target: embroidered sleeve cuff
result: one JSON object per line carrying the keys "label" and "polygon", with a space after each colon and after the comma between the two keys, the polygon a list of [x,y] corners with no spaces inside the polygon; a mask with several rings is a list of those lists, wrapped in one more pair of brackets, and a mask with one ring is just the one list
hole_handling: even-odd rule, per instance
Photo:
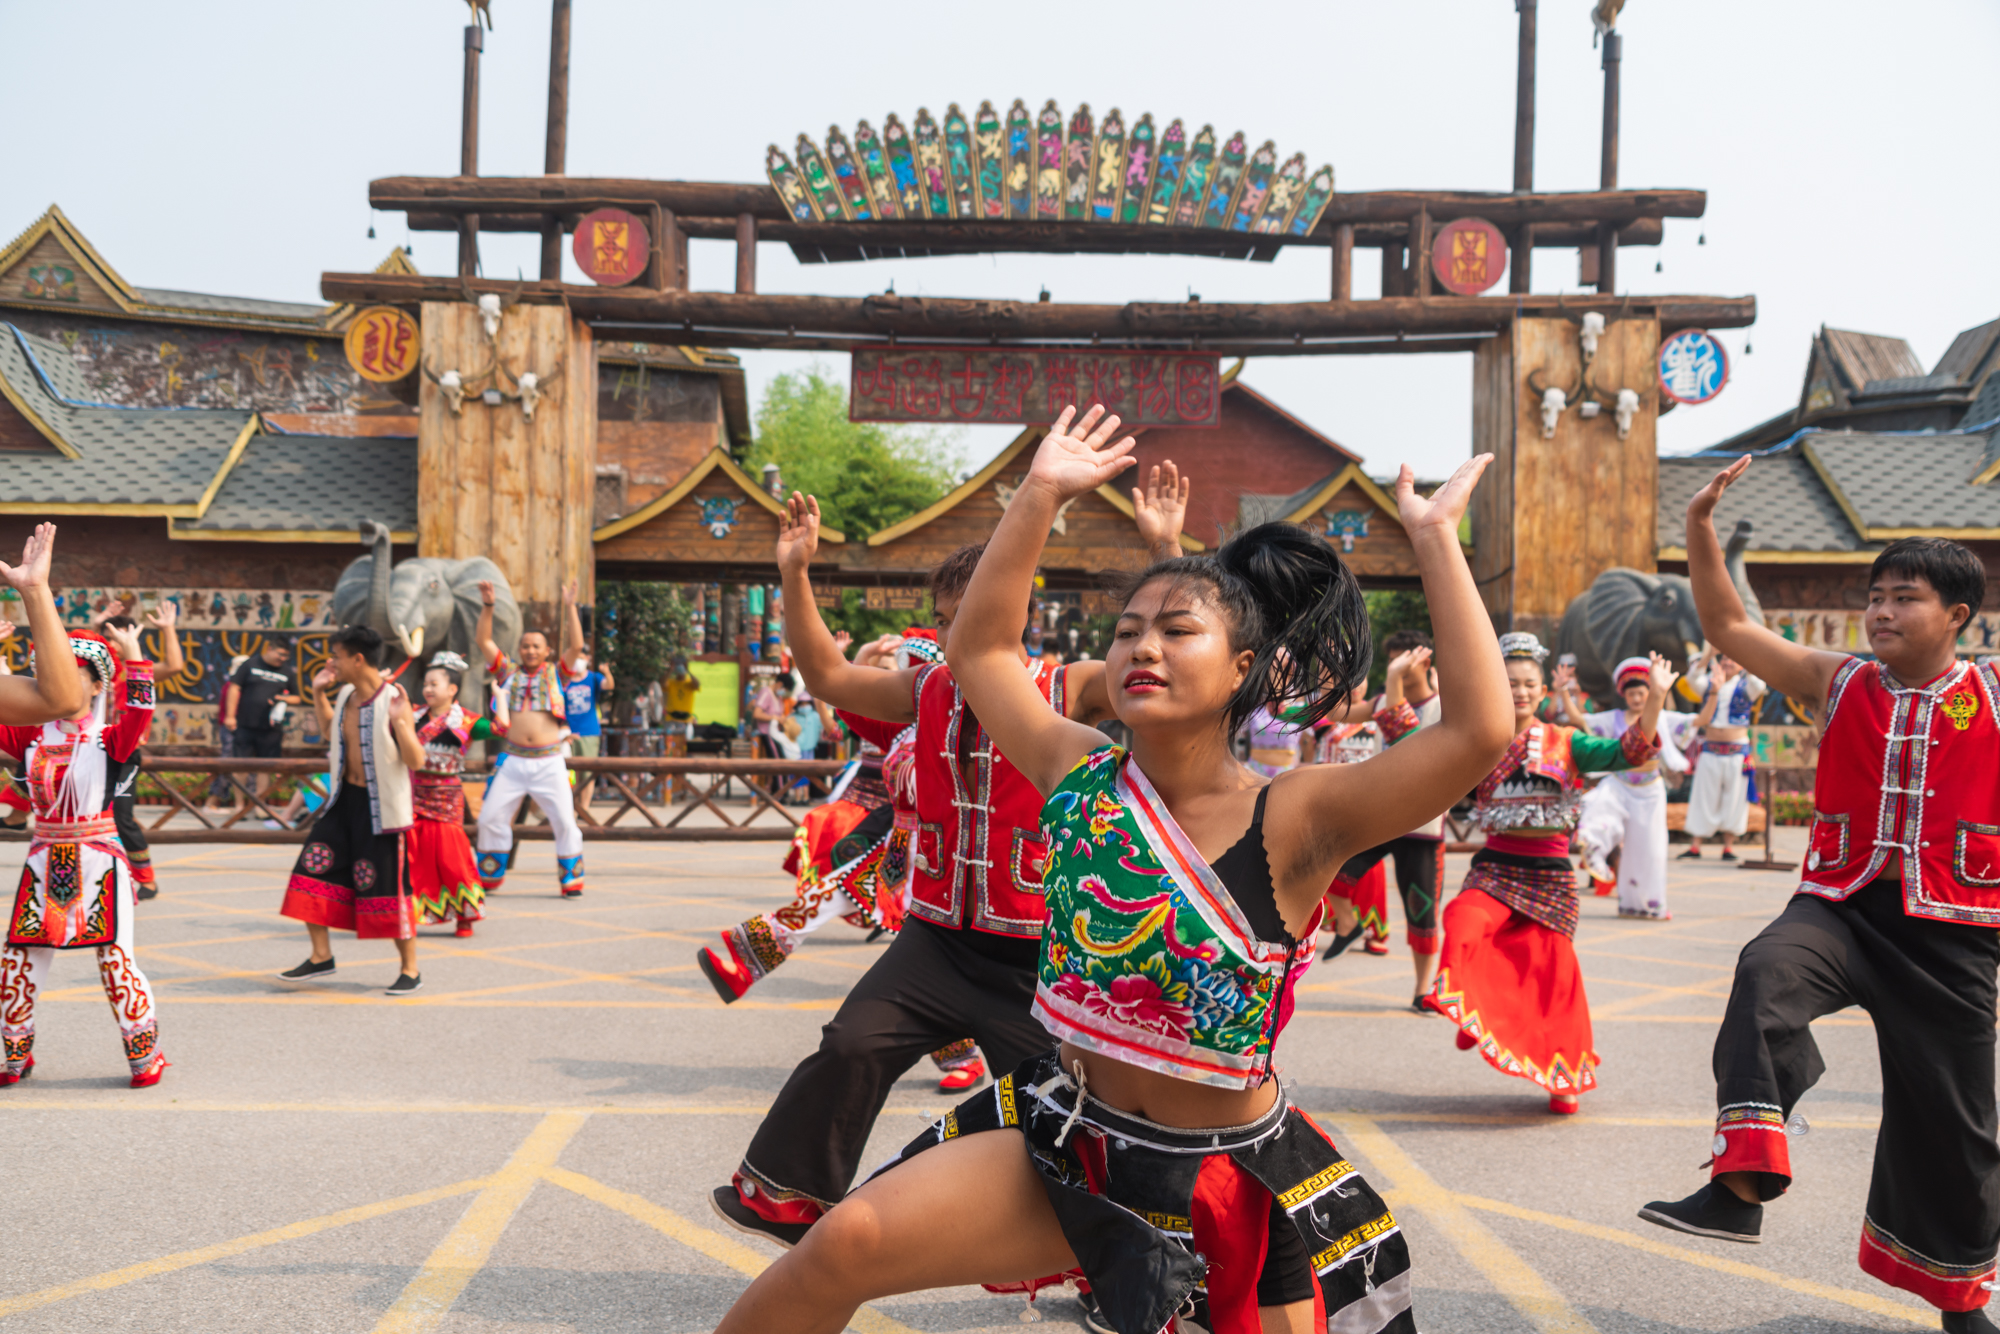
{"label": "embroidered sleeve cuff", "polygon": [[1391,709],[1385,709],[1379,706],[1375,715],[1375,720],[1383,732],[1386,739],[1392,743],[1421,727],[1421,720],[1416,711],[1406,700]]}
{"label": "embroidered sleeve cuff", "polygon": [[1661,752],[1657,733],[1649,737],[1641,736],[1638,729],[1638,724],[1634,723],[1620,737],[1621,751],[1628,765],[1636,767],[1654,759]]}

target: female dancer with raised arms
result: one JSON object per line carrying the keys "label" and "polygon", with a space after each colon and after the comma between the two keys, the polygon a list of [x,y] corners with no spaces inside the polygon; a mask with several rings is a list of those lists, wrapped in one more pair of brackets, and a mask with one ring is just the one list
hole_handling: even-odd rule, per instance
{"label": "female dancer with raised arms", "polygon": [[1067,409],[1048,435],[973,574],[947,654],[967,700],[999,746],[1046,796],[1048,909],[1034,1013],[1062,1042],[952,1111],[822,1219],[793,1251],[759,1277],[718,1329],[720,1334],[769,1329],[833,1334],[870,1298],[951,1284],[1012,1282],[1081,1266],[1106,1324],[1123,1334],[1157,1334],[1182,1312],[1216,1334],[1326,1328],[1330,1308],[1342,1330],[1414,1332],[1407,1249],[1393,1216],[1320,1130],[1288,1102],[1271,1069],[1271,1047],[1290,1010],[1291,982],[1310,960],[1322,891],[1344,859],[1433,818],[1487,772],[1509,742],[1511,713],[1495,638],[1456,540],[1457,524],[1489,455],[1470,460],[1429,501],[1416,495],[1407,467],[1396,484],[1401,518],[1418,555],[1439,649],[1444,718],[1380,757],[1352,765],[1299,767],[1267,783],[1231,757],[1230,736],[1258,705],[1299,702],[1302,726],[1344,701],[1366,670],[1370,639],[1360,590],[1331,545],[1297,525],[1264,524],[1211,555],[1159,561],[1138,577],[1119,620],[1104,672],[1113,709],[1134,735],[1131,754],[1048,708],[1015,653],[1036,563],[1059,507],[1129,467],[1130,437],[1110,445],[1119,420],[1095,406],[1078,423]]}

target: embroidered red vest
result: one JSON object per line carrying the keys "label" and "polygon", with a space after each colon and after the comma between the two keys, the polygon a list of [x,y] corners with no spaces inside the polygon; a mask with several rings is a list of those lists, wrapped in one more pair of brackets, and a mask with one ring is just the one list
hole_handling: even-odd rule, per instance
{"label": "embroidered red vest", "polygon": [[1815,810],[1800,891],[1840,900],[1878,877],[1900,869],[1908,916],[2000,927],[2000,785],[1992,781],[2000,750],[2000,679],[1991,668],[1959,662],[1926,688],[1905,687],[1874,662],[1851,658],[1837,671],[1829,690],[1815,783]]}
{"label": "embroidered red vest", "polygon": [[[961,734],[968,716],[948,667],[935,664],[921,668],[915,684],[917,722],[915,765],[918,827],[913,847],[910,914],[942,926],[978,930],[1006,936],[1039,939],[1046,916],[1042,879],[1046,848],[1041,825],[1043,798],[1033,784],[993,749],[988,732],[980,725],[965,748],[969,761],[962,773],[958,764]],[[1064,670],[1039,659],[1032,668],[1036,685],[1058,714],[1065,711]]]}

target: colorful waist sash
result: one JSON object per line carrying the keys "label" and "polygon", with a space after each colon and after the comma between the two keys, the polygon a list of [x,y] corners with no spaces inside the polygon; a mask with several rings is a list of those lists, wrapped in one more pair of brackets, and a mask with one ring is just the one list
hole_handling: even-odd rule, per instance
{"label": "colorful waist sash", "polygon": [[1574,937],[1579,915],[1574,871],[1567,859],[1555,857],[1524,857],[1488,848],[1476,853],[1461,890],[1479,890],[1533,920],[1566,936]]}
{"label": "colorful waist sash", "polygon": [[563,754],[565,741],[560,740],[545,746],[529,746],[509,740],[504,743],[503,748],[506,754],[524,759],[540,759]]}
{"label": "colorful waist sash", "polygon": [[92,819],[64,822],[37,819],[33,832],[33,841],[42,844],[64,843],[86,843],[117,838],[116,820],[109,813]]}

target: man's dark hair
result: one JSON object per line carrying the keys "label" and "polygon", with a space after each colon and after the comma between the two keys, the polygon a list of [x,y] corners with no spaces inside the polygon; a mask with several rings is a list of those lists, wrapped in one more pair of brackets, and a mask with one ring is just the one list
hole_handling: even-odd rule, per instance
{"label": "man's dark hair", "polygon": [[545,644],[553,642],[547,632],[538,626],[527,626],[520,632],[524,636],[530,634],[538,635],[544,640]]}
{"label": "man's dark hair", "polygon": [[930,573],[929,585],[934,601],[939,597],[961,598],[985,549],[984,542],[960,547],[942,560]]}
{"label": "man's dark hair", "polygon": [[1870,586],[1892,574],[1921,577],[1936,591],[1946,609],[1962,604],[1969,608],[1968,620],[1981,610],[1985,596],[1986,572],[1978,556],[1965,546],[1946,539],[1927,537],[1912,537],[1893,540],[1878,554],[1870,570]]}
{"label": "man's dark hair", "polygon": [[350,655],[360,658],[372,667],[379,667],[384,645],[383,637],[372,628],[361,625],[350,625],[342,628],[330,637],[330,644],[340,647]]}
{"label": "man's dark hair", "polygon": [[[930,571],[929,582],[933,605],[941,598],[961,599],[986,548],[985,542],[959,547]],[[1035,591],[1031,587],[1028,605],[1032,613]]]}
{"label": "man's dark hair", "polygon": [[1402,628],[1392,632],[1383,640],[1383,653],[1385,658],[1392,658],[1398,654],[1418,648],[1433,648],[1432,636],[1424,631],[1412,628]]}

